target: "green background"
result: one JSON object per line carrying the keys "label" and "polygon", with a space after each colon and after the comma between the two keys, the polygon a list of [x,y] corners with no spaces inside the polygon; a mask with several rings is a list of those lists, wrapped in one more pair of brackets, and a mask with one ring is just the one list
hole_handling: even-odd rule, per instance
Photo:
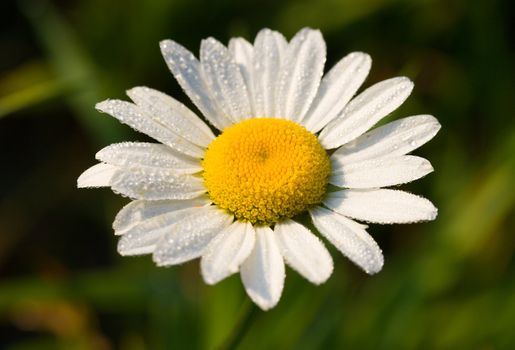
{"label": "green background", "polygon": [[[142,1],[132,0],[4,1],[0,5],[0,348],[7,349],[332,349],[515,349],[515,271],[514,267],[515,199],[515,54],[515,7],[513,1],[375,0],[350,1],[336,0],[300,1],[176,0]],[[161,90],[190,105],[161,58],[157,42],[169,37],[197,53],[201,39],[211,35],[227,44],[229,37],[242,36],[250,40],[265,26],[281,31],[289,38],[304,25],[321,29],[328,44],[327,68],[350,51],[365,51],[373,57],[373,67],[365,86],[393,76],[406,75],[416,82],[412,97],[388,120],[415,114],[434,114],[443,126],[437,137],[415,153],[430,159],[436,171],[418,182],[401,187],[430,198],[440,210],[437,221],[412,225],[372,226],[368,229],[384,250],[386,262],[382,272],[372,277],[365,274],[331,247],[336,269],[327,283],[316,288],[288,268],[284,294],[278,306],[265,314],[247,299],[237,275],[214,286],[205,286],[198,271],[198,261],[167,269],[154,267],[149,257],[121,258],[116,254],[116,240],[110,227],[117,210],[128,201],[106,189],[76,190],[77,175],[94,163],[94,153],[103,146],[124,140],[147,140],[144,136],[93,110],[95,103],[109,97],[124,98],[124,90],[142,84]]]}

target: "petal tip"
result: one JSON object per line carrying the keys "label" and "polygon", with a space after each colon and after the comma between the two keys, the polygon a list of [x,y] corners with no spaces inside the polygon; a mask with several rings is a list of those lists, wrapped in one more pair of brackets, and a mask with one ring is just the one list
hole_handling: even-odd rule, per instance
{"label": "petal tip", "polygon": [[406,85],[406,89],[411,91],[414,87],[414,82],[410,79],[406,77],[405,76],[405,80],[404,82]]}
{"label": "petal tip", "polygon": [[159,42],[159,44],[161,51],[164,51],[170,49],[168,48],[174,44],[174,42],[172,40],[168,39],[164,39]]}
{"label": "petal tip", "polygon": [[103,163],[99,163],[84,171],[77,179],[77,188],[90,188],[105,187],[110,186],[112,177],[116,174],[117,168],[113,166]]}
{"label": "petal tip", "polygon": [[208,268],[205,260],[203,256],[200,261],[200,269],[201,275],[205,283],[209,285],[213,285],[224,279],[219,277],[221,276],[217,276],[209,269]]}
{"label": "petal tip", "polygon": [[372,58],[371,57],[368,53],[360,51],[355,51],[348,54],[347,57],[353,60],[357,60],[361,61],[359,65],[363,67],[367,70],[369,70],[372,62]]}
{"label": "petal tip", "polygon": [[208,273],[202,269],[201,270],[201,274],[203,279],[205,283],[209,285],[213,285],[217,284],[220,280],[216,278],[214,278]]}
{"label": "petal tip", "polygon": [[267,27],[264,27],[266,28],[263,28],[257,33],[256,37],[260,35],[261,35],[268,34],[266,35],[273,33],[274,31]]}
{"label": "petal tip", "polygon": [[88,187],[85,182],[81,175],[77,180],[76,184],[77,188],[86,188]]}
{"label": "petal tip", "polygon": [[127,249],[124,245],[121,239],[118,243],[117,247],[117,251],[120,256],[128,256],[131,254],[128,254]]}
{"label": "petal tip", "polygon": [[433,204],[433,210],[430,214],[429,216],[429,220],[431,221],[436,219],[438,215],[438,208],[436,208]]}
{"label": "petal tip", "polygon": [[327,270],[326,274],[322,276],[318,276],[318,278],[314,279],[313,278],[309,281],[312,283],[317,286],[325,283],[329,279],[332,274],[334,270],[334,265],[331,259],[331,265],[329,269]]}
{"label": "petal tip", "polygon": [[414,86],[414,82],[409,78],[405,76],[397,76],[399,77],[394,77],[383,81],[383,82],[392,84],[392,86],[397,86],[398,89],[411,92]]}
{"label": "petal tip", "polygon": [[358,52],[360,55],[360,57],[363,61],[362,65],[364,66],[367,71],[369,71],[372,63],[372,59],[370,55],[368,53],[362,52]]}
{"label": "petal tip", "polygon": [[363,268],[365,272],[369,275],[374,275],[380,272],[382,269],[384,265],[384,255],[382,254],[382,250],[379,249],[379,253],[376,257],[376,261],[371,260],[370,263],[372,263],[368,266]]}
{"label": "petal tip", "polygon": [[137,94],[137,93],[142,91],[146,88],[141,86],[137,86],[126,90],[126,95],[130,97],[131,97],[131,95]]}
{"label": "petal tip", "polygon": [[434,168],[430,162],[426,160],[423,165],[426,171],[426,174],[428,174],[434,171]]}
{"label": "petal tip", "polygon": [[254,296],[254,297],[250,295],[249,296],[252,300],[261,310],[266,311],[267,311],[273,308],[278,304],[279,300],[280,299],[274,300],[270,300],[264,299]]}
{"label": "petal tip", "polygon": [[95,104],[95,109],[100,112],[103,113],[107,113],[108,108],[109,108],[113,100],[111,99],[107,99],[105,100],[104,100]]}
{"label": "petal tip", "polygon": [[442,126],[438,120],[433,116],[432,115],[434,126],[434,130],[435,134],[438,133]]}
{"label": "petal tip", "polygon": [[152,255],[152,260],[158,268],[159,267],[166,267],[171,265],[169,264],[165,263],[162,258],[162,257],[159,256],[159,253],[156,249]]}
{"label": "petal tip", "polygon": [[384,263],[382,262],[377,266],[375,266],[371,269],[364,270],[369,275],[374,275],[378,273],[382,270]]}

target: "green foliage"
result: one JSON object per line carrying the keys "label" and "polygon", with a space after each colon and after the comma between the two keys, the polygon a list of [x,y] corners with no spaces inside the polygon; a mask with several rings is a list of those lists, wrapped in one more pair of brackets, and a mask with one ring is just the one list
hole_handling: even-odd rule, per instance
{"label": "green foliage", "polygon": [[[52,3],[34,0],[2,4],[2,54],[0,60],[0,132],[2,163],[0,198],[0,345],[1,349],[246,349],[515,349],[515,282],[513,229],[515,216],[515,139],[513,3],[500,1],[428,0],[216,1],[187,0],[119,1],[83,0]],[[402,73],[415,80],[415,92],[394,117],[426,113],[434,114],[444,126],[435,139],[416,153],[431,159],[436,171],[427,178],[405,187],[432,199],[440,210],[438,220],[425,224],[387,226],[371,225],[370,231],[384,249],[387,264],[377,276],[367,276],[332,249],[336,269],[327,284],[315,287],[289,269],[284,294],[277,308],[263,313],[248,300],[236,275],[212,287],[202,283],[197,261],[170,269],[156,268],[148,257],[119,259],[109,224],[124,200],[105,190],[81,191],[75,189],[76,177],[92,163],[97,148],[115,141],[145,139],[94,110],[95,103],[109,97],[120,98],[124,90],[140,84],[160,89],[190,105],[159,56],[158,41],[171,37],[197,53],[200,39],[212,35],[225,42],[237,34],[251,40],[259,29],[268,26],[290,36],[304,25],[321,29],[327,41],[329,67],[350,50],[368,51],[375,61],[366,85]]]}

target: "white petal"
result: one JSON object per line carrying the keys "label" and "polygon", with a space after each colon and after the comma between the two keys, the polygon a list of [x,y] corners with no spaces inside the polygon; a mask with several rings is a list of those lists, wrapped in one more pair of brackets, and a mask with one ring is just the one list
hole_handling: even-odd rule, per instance
{"label": "white petal", "polygon": [[291,220],[286,220],[275,225],[274,232],[276,236],[277,243],[286,262],[294,269],[311,282],[315,284],[320,284],[326,281],[333,271],[333,262],[329,253],[319,238],[314,235],[304,226]]}
{"label": "white petal", "polygon": [[170,148],[161,144],[133,142],[122,142],[124,143],[113,144],[106,147],[99,151],[96,155],[96,159],[112,165],[124,168],[138,168],[143,167],[167,169],[172,170],[177,173],[191,174],[201,171],[202,167],[199,160],[175,152]]}
{"label": "white petal", "polygon": [[126,205],[118,212],[112,225],[116,235],[122,235],[132,228],[146,221],[157,217],[161,215],[170,213],[175,211],[192,207],[198,207],[208,205],[210,202],[206,196],[188,200],[165,200],[153,201],[139,200],[133,201]]}
{"label": "white petal", "polygon": [[217,103],[227,118],[235,122],[250,118],[252,114],[249,97],[244,79],[238,66],[233,59],[227,48],[212,37],[201,41],[200,55],[202,71],[206,82],[211,92]]}
{"label": "white petal", "polygon": [[306,128],[313,133],[317,133],[340,113],[365,80],[369,72],[371,65],[371,59],[369,55],[359,52],[353,52],[343,58],[326,74],[322,80],[316,96],[307,114],[302,123]]}
{"label": "white petal", "polygon": [[287,42],[282,34],[268,29],[263,29],[257,34],[254,44],[254,51],[253,66],[254,70],[255,104],[255,117],[276,117],[277,115],[275,98],[277,80],[281,67],[281,61],[284,57],[287,46]]}
{"label": "white petal", "polygon": [[310,211],[311,217],[315,226],[319,231],[325,237],[339,250],[347,257],[369,274],[373,274],[379,272],[383,266],[384,260],[381,249],[370,235],[365,230],[363,226],[343,216],[328,210],[321,207],[318,207]]}
{"label": "white petal", "polygon": [[201,270],[204,280],[209,284],[215,284],[234,273],[238,272],[240,266],[243,262],[250,254],[254,246],[255,240],[255,233],[252,224],[235,221],[232,225],[228,227],[213,239],[204,253],[201,260]]}
{"label": "white petal", "polygon": [[204,150],[176,134],[162,124],[157,122],[145,111],[130,102],[118,100],[107,100],[96,104],[96,109],[100,111],[108,114],[116,118],[123,123],[128,125],[138,131],[143,133],[180,152],[194,157],[201,158],[203,157]]}
{"label": "white petal", "polygon": [[213,99],[203,77],[199,61],[195,58],[193,54],[176,42],[169,40],[165,40],[159,43],[162,54],[169,68],[184,91],[201,112],[206,119],[214,126],[220,130],[232,124],[231,120],[226,118]]}
{"label": "white petal", "polygon": [[344,190],[330,193],[324,202],[326,206],[343,215],[364,221],[370,222],[387,224],[396,223],[409,223],[421,221],[434,220],[437,214],[437,208],[428,200],[410,193],[396,190],[384,189],[375,189],[373,190]]}
{"label": "white petal", "polygon": [[120,171],[115,174],[111,180],[111,188],[116,192],[134,199],[154,200],[175,199],[189,199],[197,197],[206,192],[203,182],[200,178],[186,174],[177,174],[172,170],[145,168],[141,167],[124,171]]}
{"label": "white petal", "polygon": [[179,136],[201,147],[206,147],[216,138],[209,128],[199,117],[183,104],[162,92],[145,87],[136,87],[127,91],[127,95],[143,110],[147,111],[154,120],[162,124]]}
{"label": "white petal", "polygon": [[252,68],[253,59],[254,51],[253,45],[243,38],[232,38],[229,42],[228,48],[235,62],[245,69],[249,69]]}
{"label": "white petal", "polygon": [[268,227],[256,227],[256,241],[252,252],[242,265],[240,269],[241,278],[247,293],[252,300],[263,310],[267,310],[275,306],[279,300],[281,296],[284,284],[285,272],[284,262],[276,242],[273,231]]}
{"label": "white petal", "polygon": [[413,181],[424,176],[433,171],[431,164],[426,159],[414,156],[406,155],[405,156],[381,158],[346,164],[342,164],[334,159],[332,162],[332,174],[329,182],[340,187],[353,188],[371,188],[397,185]]}
{"label": "white petal", "polygon": [[77,188],[98,187],[106,187],[110,186],[112,178],[116,173],[119,168],[115,166],[103,163],[99,163],[89,168],[80,175],[77,181]]}
{"label": "white petal", "polygon": [[134,229],[120,237],[118,242],[117,249],[118,253],[123,256],[133,256],[151,254],[155,249],[156,245],[162,237],[168,227],[160,229],[148,230],[143,231]]}
{"label": "white petal", "polygon": [[324,148],[329,149],[335,148],[353,140],[364,133],[374,125],[381,119],[389,114],[400,106],[410,94],[413,88],[413,84],[408,78],[402,77],[397,77],[380,82],[367,89],[351,101],[338,116],[323,129],[319,138]]}
{"label": "white petal", "polygon": [[[127,223],[124,231],[118,243],[118,252],[122,255],[139,255],[152,253],[164,235],[174,229],[176,223],[177,223],[185,217],[198,214],[197,207],[188,206],[183,208],[175,203],[165,209],[165,201],[161,201],[161,205],[151,205],[145,206],[140,212],[137,208],[142,206],[137,204],[132,208],[127,209],[129,216],[133,211],[135,218],[140,213],[148,216],[141,221],[134,225]],[[156,214],[152,216],[149,215]]]}
{"label": "white petal", "polygon": [[398,156],[406,154],[426,143],[436,135],[441,126],[437,120],[432,116],[428,115],[418,115],[397,120],[374,129],[364,134],[353,141],[341,147],[334,152],[331,158],[343,163],[347,163],[390,156]]}
{"label": "white petal", "polygon": [[297,33],[291,41],[288,46],[284,61],[282,63],[279,75],[275,101],[277,117],[297,121],[301,121],[308,110],[318,89],[323,72],[326,56],[326,48],[324,40],[320,31],[306,28]]}
{"label": "white petal", "polygon": [[179,264],[196,258],[202,255],[211,240],[225,228],[230,225],[233,220],[233,216],[214,206],[198,208],[186,209],[180,218],[165,234],[158,243],[153,255],[154,262],[159,266],[167,266]]}
{"label": "white petal", "polygon": [[253,64],[254,50],[253,46],[249,42],[242,38],[232,38],[229,42],[228,48],[235,62],[238,64],[246,86],[249,97],[249,100],[253,116],[256,115],[255,111],[255,107],[254,99],[255,101],[254,82],[254,73]]}

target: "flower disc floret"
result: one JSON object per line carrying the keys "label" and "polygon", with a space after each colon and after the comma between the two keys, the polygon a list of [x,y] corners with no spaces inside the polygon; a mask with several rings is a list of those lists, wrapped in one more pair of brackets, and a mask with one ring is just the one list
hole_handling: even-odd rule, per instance
{"label": "flower disc floret", "polygon": [[321,202],[325,194],[330,172],[330,162],[326,152],[319,142],[317,137],[298,124],[289,120],[266,118],[258,118],[244,121],[225,129],[208,147],[202,164],[204,182],[211,200],[217,205],[232,212],[237,219],[254,223],[271,224],[296,215]]}

